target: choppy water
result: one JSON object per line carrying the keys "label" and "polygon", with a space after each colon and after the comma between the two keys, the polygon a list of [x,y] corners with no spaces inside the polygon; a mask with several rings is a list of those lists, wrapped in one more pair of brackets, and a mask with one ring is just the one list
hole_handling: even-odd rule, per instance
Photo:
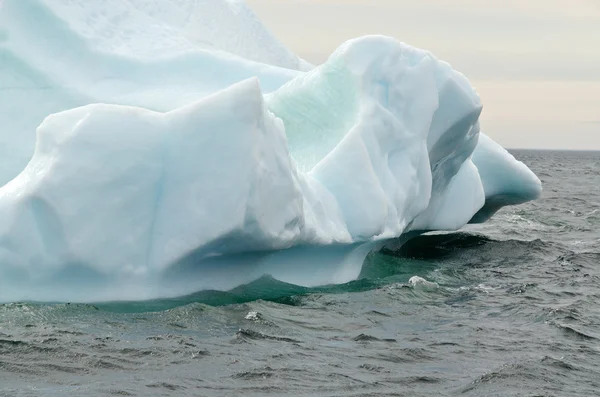
{"label": "choppy water", "polygon": [[385,251],[368,256],[360,280],[345,285],[307,289],[266,278],[226,293],[205,292],[178,299],[147,302],[90,305],[13,303],[0,306],[0,396],[163,396],[260,396],[264,395],[325,396],[600,396],[600,152],[561,152],[515,151],[515,155],[531,167],[543,181],[545,190],[542,200],[519,207],[502,210],[491,222],[450,234],[418,237],[395,252]]}

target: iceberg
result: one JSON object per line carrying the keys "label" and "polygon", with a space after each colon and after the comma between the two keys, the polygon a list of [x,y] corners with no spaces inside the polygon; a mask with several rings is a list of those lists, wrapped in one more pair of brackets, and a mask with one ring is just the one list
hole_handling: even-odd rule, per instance
{"label": "iceberg", "polygon": [[91,103],[105,103],[138,106],[157,111],[170,111],[248,78],[258,77],[265,92],[276,89],[311,66],[293,54],[271,35],[242,1],[209,0],[151,1],[126,0],[122,1],[98,0],[92,4],[85,0],[2,0],[0,4],[0,116],[2,123],[0,138],[0,185],[4,185],[21,171],[31,158],[35,144],[35,130],[47,115]]}
{"label": "iceberg", "polygon": [[[484,222],[503,206],[517,204],[539,197],[542,185],[534,173],[480,131],[481,100],[466,78],[428,52],[383,36],[366,36],[343,43],[322,66],[312,67],[277,42],[242,2],[230,0],[178,1],[167,7],[165,2],[122,1],[116,10],[93,13],[109,9],[81,1],[51,0],[4,0],[0,9],[2,80],[10,84],[26,79],[31,88],[3,101],[13,101],[12,114],[2,113],[2,142],[8,145],[0,167],[7,182],[0,190],[0,301],[22,300],[85,301],[152,298],[182,295],[204,289],[229,289],[268,274],[279,280],[307,286],[347,282],[358,277],[365,255],[396,239],[431,230],[456,230],[468,223]],[[222,34],[216,34],[206,20],[211,14],[220,17]],[[197,19],[185,24],[181,19],[188,14]],[[135,31],[125,36],[124,26]],[[32,27],[33,14],[39,29]]]}

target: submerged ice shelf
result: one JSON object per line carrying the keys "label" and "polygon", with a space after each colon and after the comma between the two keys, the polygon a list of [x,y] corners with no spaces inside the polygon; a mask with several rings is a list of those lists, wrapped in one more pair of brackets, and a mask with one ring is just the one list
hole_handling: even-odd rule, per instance
{"label": "submerged ice shelf", "polygon": [[[99,31],[119,31],[121,19],[83,23],[92,6],[61,0],[5,0],[0,9],[0,28],[6,30],[0,52],[8,61],[0,70],[1,81],[29,81],[29,94],[21,92],[14,104],[21,112],[0,114],[8,127],[0,133],[22,157],[4,156],[0,166],[9,182],[0,189],[0,301],[25,299],[84,301],[119,299],[141,299],[179,295],[209,288],[228,289],[268,274],[282,281],[309,286],[350,281],[358,276],[365,255],[391,239],[426,230],[455,230],[470,222],[483,222],[501,207],[538,198],[542,184],[530,170],[480,131],[481,100],[465,77],[429,53],[384,36],[368,36],[345,42],[325,63],[306,72],[279,67],[305,68],[309,67],[278,44],[239,1],[202,0],[203,10],[221,10],[226,23],[222,38],[236,35],[253,38],[253,45],[273,49],[273,59],[266,54],[249,61],[228,41],[213,35],[209,45],[197,45],[185,32],[173,32],[182,13],[175,12],[152,31],[159,37],[187,37],[186,47],[164,58],[152,57],[151,40],[97,37]],[[148,36],[147,16],[151,9],[134,8],[128,0],[119,7],[130,23]],[[38,128],[34,147],[30,127],[47,110],[61,111],[47,116]],[[41,27],[35,30],[23,15],[37,14]],[[39,31],[54,32],[46,41]]]}

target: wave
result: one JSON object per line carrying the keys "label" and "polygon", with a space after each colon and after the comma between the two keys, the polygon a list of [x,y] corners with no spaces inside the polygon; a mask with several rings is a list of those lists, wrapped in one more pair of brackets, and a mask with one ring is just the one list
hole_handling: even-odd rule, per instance
{"label": "wave", "polygon": [[545,242],[539,238],[530,241],[513,239],[497,240],[481,234],[475,234],[463,232],[457,233],[428,234],[415,237],[402,244],[399,248],[393,249],[384,248],[382,251],[386,254],[403,258],[431,260],[436,260],[458,258],[476,253],[477,256],[471,257],[471,261],[503,259],[516,259],[539,255],[554,250],[553,244]]}

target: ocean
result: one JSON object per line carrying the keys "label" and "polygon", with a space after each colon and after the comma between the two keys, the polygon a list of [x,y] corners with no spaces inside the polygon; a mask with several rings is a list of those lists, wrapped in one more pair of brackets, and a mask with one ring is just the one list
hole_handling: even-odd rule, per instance
{"label": "ocean", "polygon": [[600,396],[600,152],[534,151],[516,150],[512,152],[541,178],[545,189],[541,199],[521,206],[502,209],[489,223],[472,225],[453,233],[435,233],[417,237],[398,249],[369,254],[359,280],[342,285],[307,288],[278,282],[269,276],[227,292],[206,291],[175,299],[124,303],[68,304],[11,303],[0,305],[0,396],[490,396]]}

